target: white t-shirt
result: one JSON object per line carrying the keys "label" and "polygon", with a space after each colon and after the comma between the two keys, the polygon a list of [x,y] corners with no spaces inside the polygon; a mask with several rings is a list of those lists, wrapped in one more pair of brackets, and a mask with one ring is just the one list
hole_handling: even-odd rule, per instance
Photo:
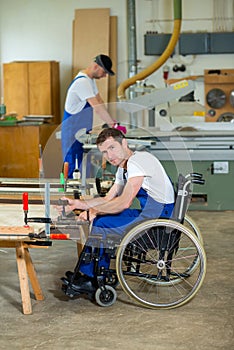
{"label": "white t-shirt", "polygon": [[69,88],[67,94],[65,104],[65,109],[68,113],[73,114],[75,114],[81,111],[84,107],[87,101],[85,101],[89,98],[95,97],[98,93],[98,89],[95,80],[90,78],[85,74],[81,72],[79,72],[76,77],[81,77],[77,79],[76,79]]}
{"label": "white t-shirt", "polygon": [[[142,187],[147,193],[149,196],[158,202],[165,204],[174,203],[174,190],[172,184],[159,160],[155,156],[148,152],[141,152],[137,151],[128,159],[127,166],[127,171],[125,174],[126,179],[138,176],[144,176]],[[119,167],[117,171],[116,176],[115,183],[122,185],[126,184],[123,178],[123,168]]]}

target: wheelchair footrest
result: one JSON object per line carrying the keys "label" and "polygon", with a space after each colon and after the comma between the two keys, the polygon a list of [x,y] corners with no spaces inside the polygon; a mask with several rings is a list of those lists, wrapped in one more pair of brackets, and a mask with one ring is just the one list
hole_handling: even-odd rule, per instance
{"label": "wheelchair footrest", "polygon": [[63,284],[62,287],[63,292],[68,296],[71,298],[73,298],[82,295],[87,295],[90,300],[94,300],[95,292],[88,291],[82,290],[84,291],[76,291],[71,285],[67,285]]}

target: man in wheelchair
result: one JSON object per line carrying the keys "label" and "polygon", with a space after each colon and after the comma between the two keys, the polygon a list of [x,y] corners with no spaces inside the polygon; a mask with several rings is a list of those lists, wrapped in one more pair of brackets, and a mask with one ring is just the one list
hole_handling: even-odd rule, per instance
{"label": "man in wheelchair", "polygon": [[[108,254],[104,243],[100,243],[114,236],[119,238],[119,242],[129,228],[129,227],[146,219],[157,218],[170,218],[172,214],[174,206],[174,189],[172,184],[159,160],[149,152],[143,151],[133,151],[129,148],[127,140],[122,132],[113,128],[106,128],[99,135],[96,142],[99,150],[109,163],[117,167],[115,182],[105,197],[100,197],[86,200],[62,198],[68,201],[66,208],[66,213],[78,209],[83,210],[79,217],[79,220],[90,220],[92,226],[88,240],[80,256],[74,272],[66,271],[66,277],[62,277],[64,292],[68,295],[73,296],[85,293],[91,296],[102,283],[97,275],[97,270],[105,269],[109,268],[111,256],[110,249]],[[140,209],[131,208],[132,203],[135,198],[138,199]]]}

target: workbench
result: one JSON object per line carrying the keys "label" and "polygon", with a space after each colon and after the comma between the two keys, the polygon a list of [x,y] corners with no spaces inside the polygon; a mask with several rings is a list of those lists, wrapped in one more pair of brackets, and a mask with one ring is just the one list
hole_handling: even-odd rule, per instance
{"label": "workbench", "polygon": [[[81,222],[74,226],[69,226],[69,222],[65,222],[60,228],[51,230],[51,235],[45,238],[33,238],[28,235],[32,233],[39,235],[45,228],[45,224],[41,223],[30,223],[31,227],[24,227],[24,218],[21,204],[0,204],[0,221],[2,226],[0,226],[0,248],[14,248],[16,251],[16,259],[18,271],[22,303],[23,314],[27,315],[32,313],[32,307],[30,295],[30,283],[33,290],[34,294],[36,300],[43,300],[44,296],[30,255],[30,249],[48,249],[52,244],[54,240],[73,240],[77,246],[78,256],[82,250],[89,233],[89,226],[88,222]],[[45,217],[45,210],[44,205],[30,205],[29,210],[30,217]],[[51,206],[51,212],[52,220],[55,215],[57,216],[57,210]]]}
{"label": "workbench", "polygon": [[31,239],[27,236],[34,231],[32,227],[10,226],[0,226],[0,248],[16,248],[16,259],[18,271],[20,287],[23,313],[27,315],[32,313],[32,307],[30,295],[29,281],[30,281],[36,300],[44,300],[44,296],[38,280],[36,272],[30,255],[29,248],[48,248],[48,245],[35,245],[35,240],[29,240]]}

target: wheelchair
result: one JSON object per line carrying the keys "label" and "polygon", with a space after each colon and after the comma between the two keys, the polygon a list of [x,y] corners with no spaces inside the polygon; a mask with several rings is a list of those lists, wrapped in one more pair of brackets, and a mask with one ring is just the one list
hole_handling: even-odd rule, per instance
{"label": "wheelchair", "polygon": [[[191,184],[205,184],[202,175],[197,173],[192,173],[185,176],[179,174],[175,195],[175,205],[173,215],[171,219],[158,218],[145,220],[132,227],[123,237],[109,236],[105,241],[97,236],[89,236],[70,282],[62,287],[66,295],[72,298],[81,294],[72,288],[72,283],[78,274],[81,261],[89,263],[93,260],[95,275],[95,289],[85,293],[100,306],[110,306],[115,303],[117,296],[116,288],[119,284],[132,301],[143,307],[154,309],[169,309],[181,306],[191,300],[196,294],[202,285],[206,272],[206,256],[203,246],[202,236],[199,229],[190,217],[185,215],[192,195]],[[104,249],[113,263],[114,268],[108,268],[100,267],[98,259],[100,249]]]}

